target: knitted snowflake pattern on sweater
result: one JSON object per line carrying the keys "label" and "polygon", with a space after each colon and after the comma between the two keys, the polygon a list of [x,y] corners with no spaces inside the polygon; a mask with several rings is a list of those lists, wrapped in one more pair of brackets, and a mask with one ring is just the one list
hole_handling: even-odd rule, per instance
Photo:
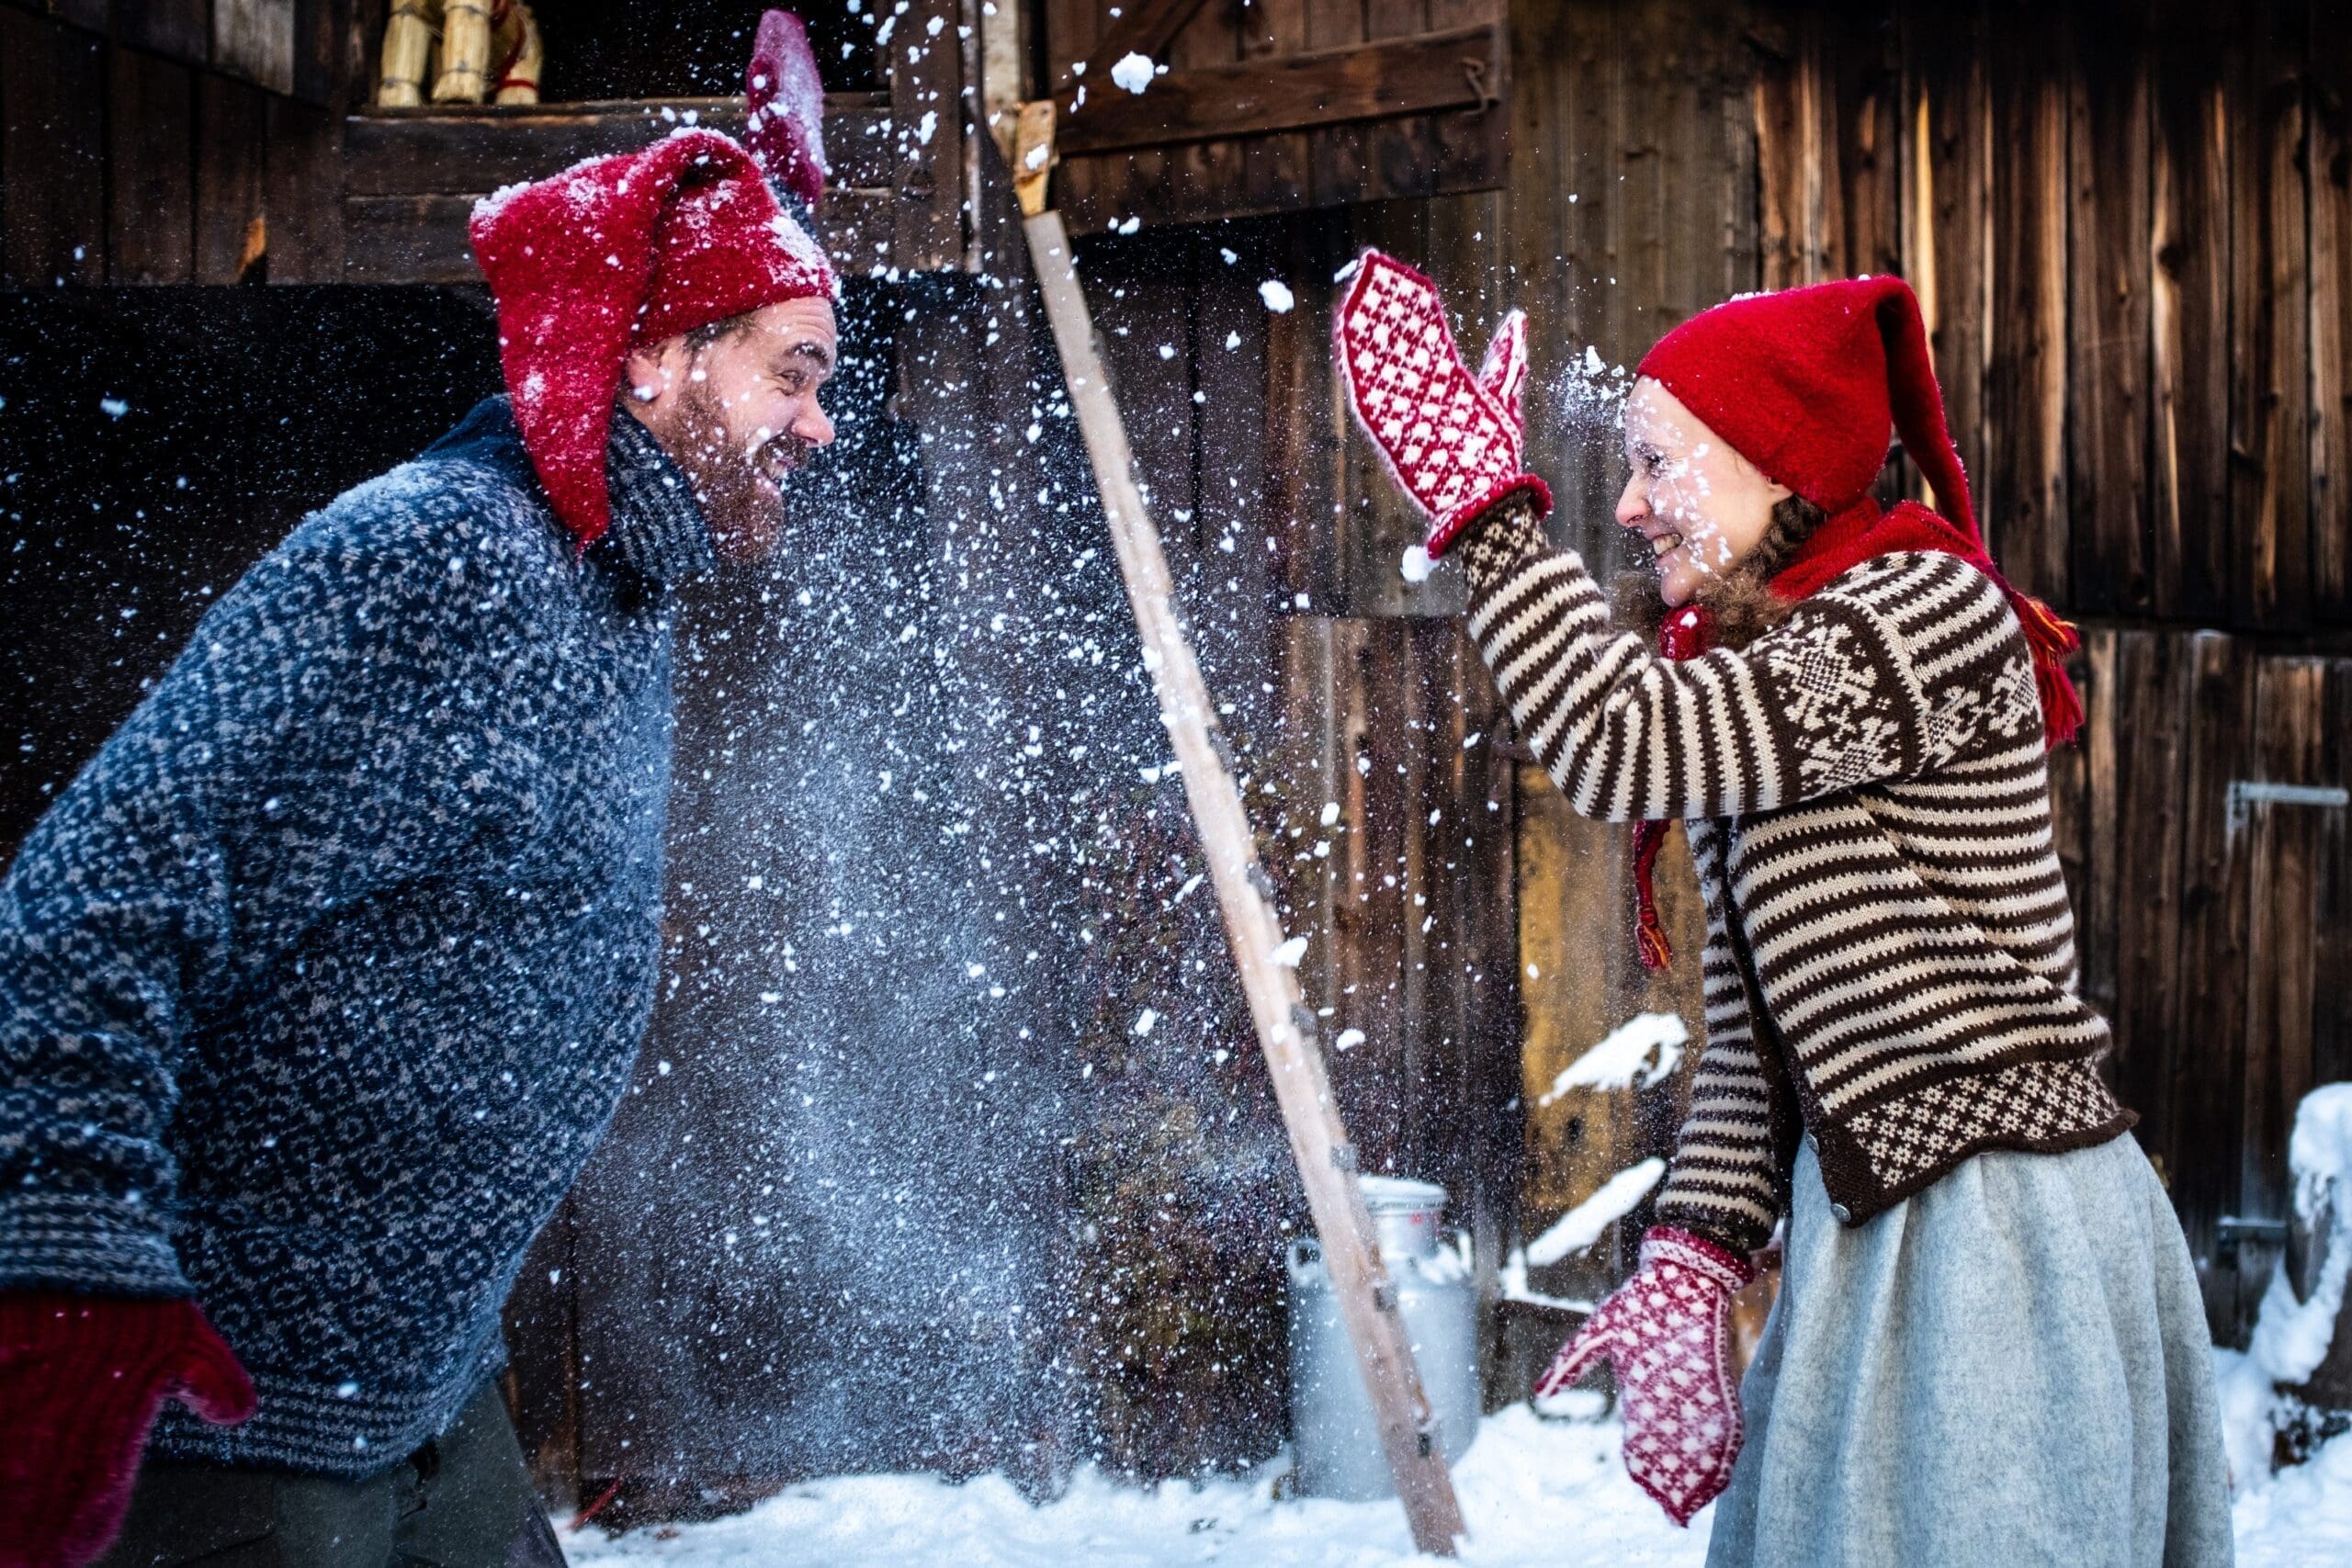
{"label": "knitted snowflake pattern on sweater", "polygon": [[260,1411],[240,1427],[211,1428],[174,1406],[157,1425],[154,1449],[171,1456],[357,1475],[391,1464],[440,1427],[503,1361],[498,1312],[528,1240],[565,1193],[616,1105],[653,1001],[671,736],[669,582],[710,565],[709,540],[683,479],[635,420],[616,418],[609,463],[616,525],[583,559],[537,490],[503,399],[491,400],[422,459],[356,489],[308,520],[209,611],[179,660],[28,838],[0,891],[0,1288],[197,1298],[255,1382]]}

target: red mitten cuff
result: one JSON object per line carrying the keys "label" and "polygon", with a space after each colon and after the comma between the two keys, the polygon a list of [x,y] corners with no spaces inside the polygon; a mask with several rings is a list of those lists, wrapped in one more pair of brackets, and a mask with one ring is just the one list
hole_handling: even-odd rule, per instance
{"label": "red mitten cuff", "polygon": [[1698,1235],[1671,1226],[1655,1225],[1645,1232],[1638,1257],[1645,1268],[1654,1261],[1670,1261],[1696,1270],[1721,1284],[1727,1293],[1735,1293],[1754,1280],[1756,1272],[1753,1263],[1728,1249]]}
{"label": "red mitten cuff", "polygon": [[37,1292],[0,1292],[0,1496],[11,1500],[0,1513],[0,1568],[61,1564],[74,1568],[96,1558],[114,1538],[128,1503],[141,1454],[162,1399],[176,1397],[208,1421],[230,1425],[250,1416],[255,1406],[254,1385],[192,1299],[125,1299]]}

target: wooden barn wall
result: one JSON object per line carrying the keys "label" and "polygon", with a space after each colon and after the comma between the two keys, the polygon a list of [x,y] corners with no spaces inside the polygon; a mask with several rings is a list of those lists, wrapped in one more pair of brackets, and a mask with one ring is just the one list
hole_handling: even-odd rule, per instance
{"label": "wooden barn wall", "polygon": [[223,0],[136,4],[131,0],[0,0],[0,287],[45,288],[65,285],[336,281],[342,269],[334,208],[318,195],[339,185],[341,106],[338,101],[360,58],[362,21],[380,8],[368,0]]}

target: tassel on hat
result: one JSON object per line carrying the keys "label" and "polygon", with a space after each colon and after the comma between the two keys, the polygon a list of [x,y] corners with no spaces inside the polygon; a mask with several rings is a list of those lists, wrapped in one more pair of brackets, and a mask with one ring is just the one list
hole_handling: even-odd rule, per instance
{"label": "tassel on hat", "polygon": [[718,132],[698,129],[672,135],[639,152],[588,160],[548,179],[503,190],[477,204],[469,228],[473,249],[498,307],[503,370],[524,445],[557,515],[583,549],[605,533],[611,518],[605,464],[611,418],[629,351],[786,299],[836,296],[832,271],[807,231],[785,213],[746,149]]}
{"label": "tassel on hat", "polygon": [[746,75],[747,118],[744,143],[774,185],[811,212],[820,202],[830,173],[822,142],[823,88],[803,20],[789,11],[771,9],[763,16]]}

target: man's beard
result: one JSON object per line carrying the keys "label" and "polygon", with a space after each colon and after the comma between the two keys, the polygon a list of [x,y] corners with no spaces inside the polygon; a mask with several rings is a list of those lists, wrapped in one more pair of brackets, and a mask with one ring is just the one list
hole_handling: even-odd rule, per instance
{"label": "man's beard", "polygon": [[773,555],[787,515],[784,492],[788,475],[803,466],[815,448],[788,432],[775,435],[747,454],[729,434],[717,398],[700,382],[686,387],[680,410],[689,439],[688,478],[720,558],[742,564]]}

